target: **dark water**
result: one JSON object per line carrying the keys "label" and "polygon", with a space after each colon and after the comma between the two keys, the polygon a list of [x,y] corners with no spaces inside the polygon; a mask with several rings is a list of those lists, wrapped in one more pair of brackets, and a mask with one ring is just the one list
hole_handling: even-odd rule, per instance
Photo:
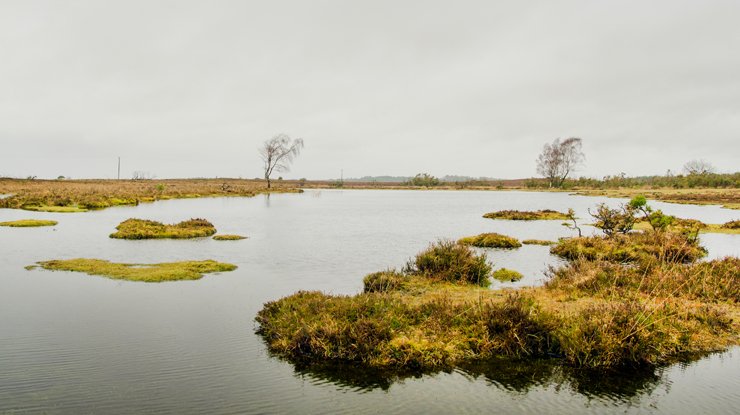
{"label": "dark water", "polygon": [[[0,413],[390,413],[544,413],[736,413],[740,403],[740,347],[690,363],[644,372],[605,376],[572,371],[546,362],[491,362],[423,376],[369,372],[356,367],[299,367],[269,356],[252,320],[263,303],[303,289],[349,294],[361,291],[363,275],[389,267],[398,267],[432,240],[495,231],[521,238],[553,239],[570,234],[558,221],[530,222],[491,221],[480,217],[484,212],[502,209],[574,208],[584,218],[588,208],[603,200],[615,205],[619,200],[527,192],[311,191],[266,197],[178,200],[78,214],[53,214],[0,209],[0,221],[27,218],[50,218],[61,222],[53,228],[0,228]],[[22,269],[39,260],[92,257],[122,262],[159,262],[192,259],[214,259],[239,265],[236,271],[192,281],[152,284],[117,281],[75,273]],[[122,241],[107,238],[117,224],[130,216],[172,222],[194,217],[210,219],[222,233],[246,234],[251,239],[221,243],[208,239],[184,241]],[[515,268],[526,275],[517,285],[540,285],[546,265],[557,263],[544,246],[524,246],[520,250],[488,253],[496,267]],[[710,206],[654,204],[668,213],[717,223],[739,218],[738,212]],[[732,235],[703,235],[702,240],[712,256],[740,255],[740,238]]]}

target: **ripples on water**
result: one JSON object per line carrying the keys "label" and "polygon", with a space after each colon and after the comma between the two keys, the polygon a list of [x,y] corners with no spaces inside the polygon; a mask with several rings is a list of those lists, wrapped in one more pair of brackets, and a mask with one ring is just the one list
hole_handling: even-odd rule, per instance
{"label": "ripples on water", "polygon": [[[0,413],[121,413],[144,412],[183,413],[444,413],[457,412],[542,413],[733,413],[740,404],[740,348],[689,363],[642,373],[595,376],[543,362],[490,362],[432,374],[392,374],[334,365],[299,367],[269,356],[252,320],[263,303],[305,289],[349,295],[361,291],[363,275],[389,267],[397,267],[436,238],[454,238],[486,232],[499,232],[520,238],[553,239],[570,234],[558,221],[534,222],[495,221],[481,218],[484,212],[505,209],[574,209],[585,219],[588,208],[602,201],[615,206],[620,200],[565,195],[561,193],[506,192],[322,191],[266,197],[177,200],[78,214],[58,214],[0,209],[0,221],[27,218],[49,218],[61,222],[55,228],[0,229]],[[42,259],[93,257],[123,262],[157,262],[208,258],[237,264],[238,270],[193,281],[153,284],[118,281],[67,272],[27,271],[22,268]],[[207,217],[221,232],[249,235],[246,241],[124,241],[107,238],[117,224],[131,216],[174,223],[192,217]],[[487,251],[494,264],[522,271],[526,278],[515,284],[494,283],[494,287],[542,284],[546,265],[559,263],[544,246],[526,246],[514,251]],[[653,203],[667,213],[718,224],[738,218],[738,212],[716,207]],[[740,254],[737,235],[701,235],[712,257]]]}

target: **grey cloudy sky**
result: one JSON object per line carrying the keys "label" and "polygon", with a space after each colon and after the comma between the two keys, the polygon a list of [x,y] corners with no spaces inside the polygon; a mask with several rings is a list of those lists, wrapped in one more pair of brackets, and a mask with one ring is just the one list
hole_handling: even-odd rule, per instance
{"label": "grey cloudy sky", "polygon": [[123,158],[122,175],[128,177],[135,169],[163,177],[261,176],[257,146],[278,132],[304,138],[306,147],[287,177],[326,178],[371,175],[411,175],[420,172],[513,178],[535,176],[535,160],[543,144],[557,137],[582,136],[587,162],[577,174],[598,177],[608,174],[663,174],[668,168],[677,171],[688,159],[701,158],[711,161],[720,171],[738,171],[740,159],[740,1],[378,1],[67,1],[1,0],[0,15],[0,175],[52,177],[114,177],[116,156]]}

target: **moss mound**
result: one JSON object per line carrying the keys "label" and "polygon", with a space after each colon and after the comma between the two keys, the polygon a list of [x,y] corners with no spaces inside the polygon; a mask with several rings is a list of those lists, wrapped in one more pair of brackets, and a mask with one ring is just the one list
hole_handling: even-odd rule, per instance
{"label": "moss mound", "polygon": [[551,247],[551,253],[570,260],[584,259],[589,260],[602,260],[622,262],[633,262],[641,260],[685,263],[692,262],[706,255],[706,250],[699,245],[697,241],[682,233],[666,232],[636,232],[627,234],[616,234],[611,237],[599,236],[582,237],[562,239],[558,244]]}
{"label": "moss mound", "polygon": [[188,261],[152,264],[133,264],[113,263],[105,260],[80,258],[78,259],[45,261],[36,263],[43,269],[59,271],[71,271],[82,272],[92,275],[104,276],[113,279],[120,279],[145,282],[159,282],[181,280],[196,280],[202,278],[203,274],[210,273],[231,271],[237,268],[235,265],[208,260],[200,261]]}
{"label": "moss mound", "polygon": [[116,226],[117,232],[111,234],[109,237],[119,239],[161,239],[165,238],[174,239],[185,239],[210,236],[216,233],[216,229],[211,223],[204,219],[192,219],[172,225],[164,224],[155,221],[138,219],[129,219]]}
{"label": "moss mound", "polygon": [[240,240],[247,239],[247,237],[239,235],[229,234],[220,234],[222,235],[217,235],[213,236],[214,241],[215,240],[221,241]]}
{"label": "moss mound", "polygon": [[483,248],[495,248],[512,249],[521,247],[522,245],[516,238],[496,233],[485,233],[476,236],[466,237],[460,239],[458,243],[465,245],[470,245]]}
{"label": "moss mound", "polygon": [[523,220],[527,221],[532,220],[561,220],[568,219],[567,214],[553,210],[545,209],[546,210],[531,211],[505,210],[487,213],[483,215],[484,218],[508,220]]}
{"label": "moss mound", "polygon": [[522,244],[529,245],[540,245],[547,246],[556,244],[558,242],[548,240],[528,239],[522,241]]}
{"label": "moss mound", "polygon": [[504,268],[502,268],[493,272],[492,277],[497,280],[503,282],[513,282],[518,281],[523,278],[523,275],[517,271]]}
{"label": "moss mound", "polygon": [[0,222],[0,226],[11,227],[35,227],[54,226],[58,224],[58,221],[48,220],[25,219],[23,220],[10,221],[4,222]]}

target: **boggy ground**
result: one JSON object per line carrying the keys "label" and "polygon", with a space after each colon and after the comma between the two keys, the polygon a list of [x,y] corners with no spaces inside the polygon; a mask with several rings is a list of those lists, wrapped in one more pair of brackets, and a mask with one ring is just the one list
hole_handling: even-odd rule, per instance
{"label": "boggy ground", "polygon": [[[177,179],[155,180],[34,180],[0,179],[0,194],[11,195],[0,199],[0,208],[19,208],[28,210],[56,212],[80,212],[120,205],[135,205],[139,203],[178,198],[214,197],[219,196],[236,196],[249,197],[261,193],[269,192],[263,180],[222,179]],[[274,181],[270,192],[296,192],[301,191],[296,186],[279,181]]]}
{"label": "boggy ground", "polygon": [[[385,271],[366,276],[364,293],[352,296],[337,296],[303,291],[265,305],[256,318],[262,335],[273,353],[297,364],[344,362],[382,370],[401,371],[442,370],[497,358],[550,358],[571,367],[612,370],[623,367],[651,367],[723,349],[739,343],[740,259],[732,258],[699,263],[676,261],[656,253],[676,251],[668,248],[654,249],[627,265],[615,261],[578,258],[549,272],[550,280],[544,287],[509,290],[489,290],[485,288],[490,270],[484,256],[474,254],[467,247],[441,241],[413,258],[403,271]],[[655,236],[655,244],[693,243]]]}

